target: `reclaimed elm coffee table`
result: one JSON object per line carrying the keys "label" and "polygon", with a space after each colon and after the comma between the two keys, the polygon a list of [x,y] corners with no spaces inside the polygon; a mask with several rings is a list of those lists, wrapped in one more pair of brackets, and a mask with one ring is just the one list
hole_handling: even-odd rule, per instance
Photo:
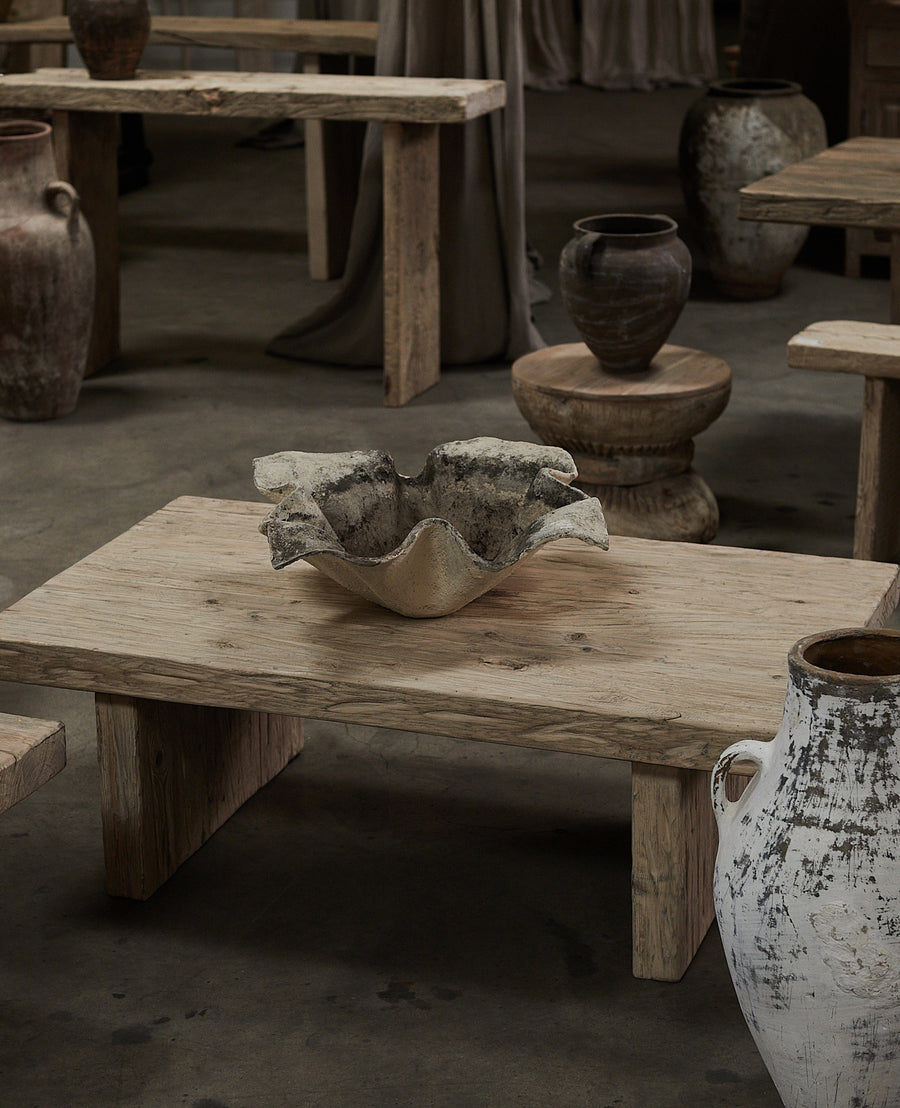
{"label": "reclaimed elm coffee table", "polygon": [[257,526],[270,505],[185,497],[169,504],[0,614],[0,678],[93,691],[96,697],[104,845],[109,893],[146,899],[245,801],[302,749],[302,716],[630,761],[633,787],[633,947],[635,976],[676,981],[684,974],[713,917],[711,876],[716,840],[708,789],[709,772],[721,751],[738,738],[770,739],[781,722],[788,648],[808,632],[844,626],[880,625],[897,604],[899,567],[883,563],[614,537],[607,553],[567,540],[544,547],[494,590],[453,615],[433,620],[409,620],[350,595],[304,562],[276,574]]}

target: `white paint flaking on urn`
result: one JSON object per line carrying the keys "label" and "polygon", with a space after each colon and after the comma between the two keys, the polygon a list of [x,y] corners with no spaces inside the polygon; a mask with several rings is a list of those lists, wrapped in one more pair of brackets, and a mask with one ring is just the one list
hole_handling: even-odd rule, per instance
{"label": "white paint flaking on urn", "polygon": [[[860,630],[815,635],[794,646],[789,657],[790,676],[782,725],[771,743],[739,742],[725,751],[713,771],[713,800],[720,836],[714,881],[716,915],[735,990],[756,1044],[787,1108],[898,1108],[900,1104],[900,866],[896,855],[900,838],[900,632]],[[739,802],[730,802],[724,793],[728,768],[737,760],[755,761],[760,770]]]}

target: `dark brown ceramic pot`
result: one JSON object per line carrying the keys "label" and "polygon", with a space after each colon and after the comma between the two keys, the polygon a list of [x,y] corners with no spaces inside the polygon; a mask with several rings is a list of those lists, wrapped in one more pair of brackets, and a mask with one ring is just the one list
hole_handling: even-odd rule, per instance
{"label": "dark brown ceramic pot", "polygon": [[74,41],[91,77],[97,79],[113,80],[133,78],[149,36],[150,20],[148,0],[69,0],[68,13]]}
{"label": "dark brown ceramic pot", "polygon": [[575,223],[576,236],[564,247],[560,260],[560,283],[564,303],[581,338],[607,371],[627,373],[646,370],[670,333],[683,308],[689,292],[692,266],[689,250],[679,237],[677,223],[666,215],[612,214],[585,218]]}
{"label": "dark brown ceramic pot", "polygon": [[0,296],[0,415],[15,420],[40,420],[66,415],[75,408],[85,372],[94,302],[94,251],[89,229],[79,210],[78,196],[69,184],[58,180],[49,124],[31,121],[0,121]]}

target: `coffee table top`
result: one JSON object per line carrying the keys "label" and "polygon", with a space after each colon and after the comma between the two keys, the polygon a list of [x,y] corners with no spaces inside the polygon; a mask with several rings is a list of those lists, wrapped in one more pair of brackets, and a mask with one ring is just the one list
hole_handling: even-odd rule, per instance
{"label": "coffee table top", "polygon": [[900,229],[900,139],[860,136],[838,144],[739,190],[739,217],[767,221],[892,229]]}
{"label": "coffee table top", "polygon": [[844,626],[878,625],[896,605],[899,567],[890,564],[616,537],[606,553],[570,540],[543,547],[494,590],[450,617],[413,621],[354,597],[304,562],[277,572],[270,568],[266,541],[256,528],[269,505],[185,497],[169,504],[0,614],[0,678],[163,700],[274,712],[702,769],[711,768],[721,750],[739,737],[772,738],[780,720],[786,682],[786,655],[792,643],[808,633]]}

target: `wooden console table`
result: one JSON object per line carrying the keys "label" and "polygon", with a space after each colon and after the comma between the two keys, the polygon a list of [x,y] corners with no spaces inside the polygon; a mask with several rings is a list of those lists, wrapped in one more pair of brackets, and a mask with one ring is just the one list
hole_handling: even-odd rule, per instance
{"label": "wooden console table", "polygon": [[[152,15],[149,44],[183,47],[228,47],[236,49],[239,70],[254,70],[272,68],[257,62],[249,64],[260,51],[284,50],[302,55],[304,73],[321,72],[322,57],[344,59],[350,56],[375,58],[378,29],[377,22],[162,15]],[[350,172],[345,144],[330,131],[327,121],[309,118],[304,122],[309,272],[314,279],[326,280],[340,275],[344,267],[349,236],[348,230],[358,189],[356,176]],[[53,43],[67,44],[73,41],[69,17],[64,15],[0,24],[0,43],[30,46]],[[36,68],[27,59],[24,70]]]}
{"label": "wooden console table", "polygon": [[146,899],[251,795],[301,749],[300,716],[624,760],[632,762],[633,946],[635,976],[676,981],[684,974],[713,917],[711,877],[716,841],[708,774],[722,750],[738,738],[770,739],[778,728],[785,695],[788,648],[802,635],[831,627],[881,624],[897,603],[898,568],[887,564],[617,537],[606,554],[571,540],[544,546],[494,590],[450,617],[413,621],[352,596],[304,562],[275,573],[257,526],[269,505],[181,497],[0,614],[0,678],[88,690],[96,694],[102,808],[108,888],[111,894]]}
{"label": "wooden console table", "polygon": [[383,123],[384,225],[384,376],[386,405],[399,407],[437,382],[440,376],[438,234],[438,132],[441,124],[462,123],[504,106],[506,89],[503,81],[435,78],[268,73],[141,73],[131,81],[97,81],[79,69],[47,69],[0,77],[0,106],[53,111],[59,170],[76,188],[94,237],[98,277],[91,365],[105,365],[119,353],[118,234],[117,230],[116,115],[121,111],[180,115],[378,121]]}

